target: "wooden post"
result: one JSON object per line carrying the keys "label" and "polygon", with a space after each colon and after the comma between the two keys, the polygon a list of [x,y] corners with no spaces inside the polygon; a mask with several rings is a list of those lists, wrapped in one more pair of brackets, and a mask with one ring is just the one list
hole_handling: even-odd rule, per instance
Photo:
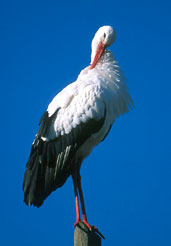
{"label": "wooden post", "polygon": [[99,230],[94,230],[90,231],[87,227],[87,226],[80,222],[76,227],[74,233],[74,246],[101,246],[101,237],[98,235],[100,235],[104,238],[98,231]]}

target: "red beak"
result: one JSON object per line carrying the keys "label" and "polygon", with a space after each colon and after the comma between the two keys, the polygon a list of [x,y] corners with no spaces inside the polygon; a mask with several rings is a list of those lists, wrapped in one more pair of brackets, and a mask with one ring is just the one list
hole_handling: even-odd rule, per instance
{"label": "red beak", "polygon": [[93,69],[96,65],[101,57],[106,47],[102,42],[100,42],[97,48],[96,54],[94,58],[93,62],[90,67],[90,69]]}

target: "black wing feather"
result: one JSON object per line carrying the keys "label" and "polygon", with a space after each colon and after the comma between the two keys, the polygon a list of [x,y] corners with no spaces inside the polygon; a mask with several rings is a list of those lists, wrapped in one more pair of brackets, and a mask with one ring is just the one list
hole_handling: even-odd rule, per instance
{"label": "black wing feather", "polygon": [[68,177],[70,176],[72,167],[74,164],[74,156],[78,148],[94,133],[98,132],[104,124],[105,116],[100,120],[90,119],[86,123],[82,123],[75,128],[68,134],[61,136],[57,138],[52,141],[43,141],[41,137],[46,133],[46,131],[54,119],[57,115],[57,112],[49,118],[48,116],[48,112],[45,112],[40,121],[40,127],[35,140],[32,146],[30,156],[26,166],[27,168],[24,177],[23,187],[24,193],[24,200],[27,205],[41,206],[43,202],[50,193],[63,185]]}

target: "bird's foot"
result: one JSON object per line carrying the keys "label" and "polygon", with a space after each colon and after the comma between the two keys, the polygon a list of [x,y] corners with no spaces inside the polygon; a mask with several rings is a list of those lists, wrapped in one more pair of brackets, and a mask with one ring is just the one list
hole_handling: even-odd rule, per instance
{"label": "bird's foot", "polygon": [[105,238],[102,233],[98,230],[96,226],[91,226],[88,222],[87,220],[82,220],[84,221],[79,220],[75,222],[74,226],[75,228],[78,224],[79,227],[79,223],[83,223],[86,227],[87,226],[88,229],[92,232],[99,234],[99,236],[101,236],[104,240]]}
{"label": "bird's foot", "polygon": [[105,238],[97,228],[96,226],[91,226],[86,219],[83,219],[82,223],[86,225],[90,231],[95,232],[100,235],[104,240]]}
{"label": "bird's foot", "polygon": [[82,223],[86,225],[91,232],[92,230],[94,227],[95,226],[91,226],[88,222],[87,220],[83,220]]}
{"label": "bird's foot", "polygon": [[80,219],[76,219],[78,220],[74,223],[74,228],[82,221]]}
{"label": "bird's foot", "polygon": [[93,228],[94,230],[96,227],[90,225],[87,221],[87,220],[80,221],[82,220],[78,219],[77,220],[74,224],[74,229],[80,222],[86,225],[91,232]]}
{"label": "bird's foot", "polygon": [[84,223],[89,229],[89,230],[98,234],[104,239],[106,238],[102,235],[102,234],[97,228],[96,226],[92,226],[86,221],[88,220],[83,220],[82,223]]}

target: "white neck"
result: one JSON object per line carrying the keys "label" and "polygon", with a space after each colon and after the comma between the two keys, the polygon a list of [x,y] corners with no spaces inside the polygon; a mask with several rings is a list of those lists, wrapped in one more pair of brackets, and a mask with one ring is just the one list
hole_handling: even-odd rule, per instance
{"label": "white neck", "polygon": [[96,46],[94,43],[94,46],[92,41],[92,46],[91,59],[91,63],[89,64],[92,64],[95,56],[96,54],[96,52],[98,44]]}
{"label": "white neck", "polygon": [[[102,67],[102,65],[106,67],[107,66],[113,66],[113,63],[117,63],[114,61],[114,59],[113,55],[110,50],[105,50],[102,56],[96,66],[97,66],[99,69],[101,65]],[[94,58],[94,54],[92,52],[91,62],[92,62]]]}

